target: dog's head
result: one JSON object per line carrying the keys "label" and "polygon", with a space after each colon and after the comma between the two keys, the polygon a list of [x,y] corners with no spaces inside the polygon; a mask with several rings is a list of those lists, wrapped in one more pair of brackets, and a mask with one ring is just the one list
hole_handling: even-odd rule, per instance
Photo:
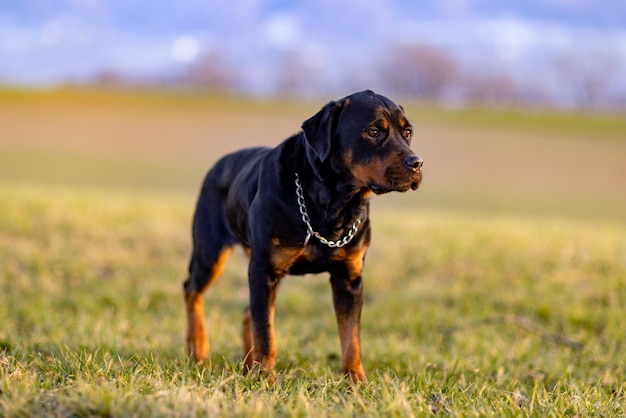
{"label": "dog's head", "polygon": [[303,123],[302,127],[307,145],[307,157],[310,163],[328,162],[333,171],[341,174],[347,173],[356,188],[367,188],[378,194],[394,191],[404,192],[417,189],[422,179],[422,170],[423,160],[410,149],[413,130],[401,107],[389,99],[368,90],[351,95],[336,102],[330,102],[315,115]]}

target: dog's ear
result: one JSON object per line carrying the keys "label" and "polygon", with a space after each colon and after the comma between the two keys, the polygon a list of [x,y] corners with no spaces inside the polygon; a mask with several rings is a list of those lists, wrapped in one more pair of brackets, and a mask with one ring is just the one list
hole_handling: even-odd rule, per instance
{"label": "dog's ear", "polygon": [[327,159],[330,152],[332,138],[335,126],[342,108],[347,104],[347,100],[343,100],[339,102],[332,101],[327,104],[317,113],[302,124],[302,128],[307,148],[307,157],[312,163],[316,159],[323,161]]}

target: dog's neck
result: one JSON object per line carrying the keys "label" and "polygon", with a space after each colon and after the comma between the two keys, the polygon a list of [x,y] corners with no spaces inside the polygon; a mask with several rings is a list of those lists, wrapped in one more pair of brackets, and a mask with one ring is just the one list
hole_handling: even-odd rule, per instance
{"label": "dog's neck", "polygon": [[327,234],[338,234],[352,227],[356,220],[365,221],[368,217],[369,202],[372,192],[368,189],[355,187],[349,183],[336,181],[342,176],[330,169],[330,165],[318,162],[318,167],[300,168],[301,182],[306,201],[313,219],[317,221],[324,220],[322,225],[314,226]]}

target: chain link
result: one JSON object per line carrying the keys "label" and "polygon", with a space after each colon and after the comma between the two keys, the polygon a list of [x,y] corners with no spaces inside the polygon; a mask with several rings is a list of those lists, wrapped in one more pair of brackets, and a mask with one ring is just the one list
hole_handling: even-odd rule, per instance
{"label": "chain link", "polygon": [[315,236],[321,243],[331,248],[340,248],[348,244],[354,237],[357,232],[362,221],[361,219],[357,219],[345,236],[340,239],[335,241],[327,239],[313,229],[304,199],[303,190],[300,182],[298,173],[294,173],[296,177],[295,181],[297,198],[297,202],[299,206],[299,210],[302,220],[307,225],[307,235],[302,246],[307,246],[311,236]]}

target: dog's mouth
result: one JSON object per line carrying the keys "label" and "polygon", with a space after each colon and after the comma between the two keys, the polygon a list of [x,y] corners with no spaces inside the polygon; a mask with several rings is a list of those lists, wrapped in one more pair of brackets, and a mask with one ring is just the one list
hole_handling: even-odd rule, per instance
{"label": "dog's mouth", "polygon": [[374,193],[379,195],[391,192],[392,190],[384,186],[379,185],[375,184],[370,184],[369,187],[369,189],[373,191]]}
{"label": "dog's mouth", "polygon": [[411,181],[411,182],[404,185],[396,190],[400,192],[407,192],[408,190],[412,190],[414,191],[418,189],[421,183],[421,177],[420,179]]}
{"label": "dog's mouth", "polygon": [[421,170],[420,172],[410,178],[406,179],[399,180],[389,179],[387,184],[374,183],[370,183],[368,187],[376,194],[383,194],[391,192],[399,192],[403,193],[412,190],[417,190],[421,184],[422,178]]}

